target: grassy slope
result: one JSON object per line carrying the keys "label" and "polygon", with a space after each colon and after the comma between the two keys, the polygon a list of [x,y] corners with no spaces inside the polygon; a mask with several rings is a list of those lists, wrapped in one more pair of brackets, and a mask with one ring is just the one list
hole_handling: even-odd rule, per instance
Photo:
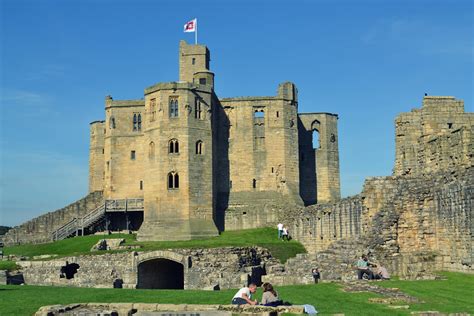
{"label": "grassy slope", "polygon": [[[304,253],[305,249],[300,243],[293,240],[289,242],[284,242],[276,238],[277,234],[276,229],[268,228],[223,232],[220,236],[216,237],[196,240],[184,241],[162,242],[142,242],[136,241],[134,235],[111,235],[106,238],[126,238],[127,244],[134,245],[142,245],[141,250],[154,250],[176,248],[209,248],[233,246],[259,246],[267,248],[271,251],[272,255],[284,262],[290,257],[294,256],[298,253]],[[24,245],[4,248],[5,255],[12,254],[26,256],[34,256],[46,254],[56,254],[60,256],[66,256],[90,253],[90,248],[99,240],[106,237],[102,236],[83,236],[85,237],[72,238],[52,243],[36,245]]]}
{"label": "grassy slope", "polygon": [[[410,310],[393,310],[381,304],[368,303],[368,298],[377,296],[370,293],[347,293],[340,290],[340,285],[333,283],[325,283],[316,285],[294,286],[284,286],[278,288],[281,298],[295,304],[313,304],[322,315],[341,313],[347,315],[408,315],[415,310],[435,310],[446,313],[463,312],[474,313],[474,304],[472,298],[474,291],[474,276],[460,273],[443,273],[449,280],[425,281],[393,281],[377,282],[377,284],[389,287],[396,287],[412,295],[423,299],[426,303],[410,305]],[[210,291],[152,290],[100,289],[27,286],[0,286],[0,315],[31,315],[41,306],[46,305],[88,302],[129,302],[187,304],[228,304],[236,290]],[[258,300],[262,294],[260,288],[257,295]]]}

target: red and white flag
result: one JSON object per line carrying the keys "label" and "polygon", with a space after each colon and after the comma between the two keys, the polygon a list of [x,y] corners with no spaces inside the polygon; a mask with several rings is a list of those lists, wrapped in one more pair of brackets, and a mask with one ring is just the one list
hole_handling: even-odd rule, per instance
{"label": "red and white flag", "polygon": [[184,32],[196,32],[197,26],[197,18],[194,19],[188,22],[184,25]]}

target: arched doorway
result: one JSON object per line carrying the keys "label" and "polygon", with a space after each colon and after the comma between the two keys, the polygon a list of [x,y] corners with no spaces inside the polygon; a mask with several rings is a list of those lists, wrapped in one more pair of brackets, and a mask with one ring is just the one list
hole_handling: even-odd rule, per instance
{"label": "arched doorway", "polygon": [[142,262],[138,265],[138,277],[137,288],[142,289],[184,289],[184,268],[182,264],[168,259],[159,258],[157,259],[153,259]]}

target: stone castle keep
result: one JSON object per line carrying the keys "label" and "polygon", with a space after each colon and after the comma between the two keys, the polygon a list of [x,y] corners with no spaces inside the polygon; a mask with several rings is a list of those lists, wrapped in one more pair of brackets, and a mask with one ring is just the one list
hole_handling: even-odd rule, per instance
{"label": "stone castle keep", "polygon": [[[138,239],[145,240],[191,239],[197,237],[217,235],[218,230],[240,228],[226,222],[226,209],[239,209],[233,214],[255,216],[254,206],[264,206],[266,201],[285,200],[299,205],[333,201],[340,199],[339,169],[337,135],[337,115],[328,113],[298,113],[298,93],[294,84],[287,82],[279,85],[276,97],[240,97],[219,99],[214,92],[214,74],[210,70],[210,52],[205,45],[189,45],[181,40],[179,50],[179,81],[156,84],[145,89],[143,100],[114,100],[109,95],[105,101],[105,121],[91,122],[89,192],[102,191],[105,200],[130,199],[143,199],[143,223],[138,232]],[[319,132],[320,146],[315,151],[312,144],[313,131]]]}

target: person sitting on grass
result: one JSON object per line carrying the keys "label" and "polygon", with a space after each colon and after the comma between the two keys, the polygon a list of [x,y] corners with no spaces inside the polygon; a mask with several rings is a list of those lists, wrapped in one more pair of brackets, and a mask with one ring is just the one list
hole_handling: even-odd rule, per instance
{"label": "person sitting on grass", "polygon": [[359,280],[363,279],[364,274],[367,275],[368,279],[370,280],[374,279],[374,277],[373,273],[370,269],[369,266],[371,265],[368,261],[368,259],[366,255],[362,255],[360,259],[356,262],[357,274]]}
{"label": "person sitting on grass", "polygon": [[283,304],[283,301],[278,298],[278,294],[274,289],[271,283],[265,283],[262,285],[263,291],[261,305],[268,306],[274,306],[272,307],[278,306]]}
{"label": "person sitting on grass", "polygon": [[253,283],[249,283],[248,287],[244,287],[239,290],[234,296],[231,303],[234,305],[244,305],[248,304],[251,305],[255,305],[258,303],[257,300],[251,300],[251,298],[252,294],[256,292],[257,286]]}
{"label": "person sitting on grass", "polygon": [[390,276],[386,268],[378,264],[374,272],[374,278],[376,279],[385,280],[389,280],[390,278]]}

